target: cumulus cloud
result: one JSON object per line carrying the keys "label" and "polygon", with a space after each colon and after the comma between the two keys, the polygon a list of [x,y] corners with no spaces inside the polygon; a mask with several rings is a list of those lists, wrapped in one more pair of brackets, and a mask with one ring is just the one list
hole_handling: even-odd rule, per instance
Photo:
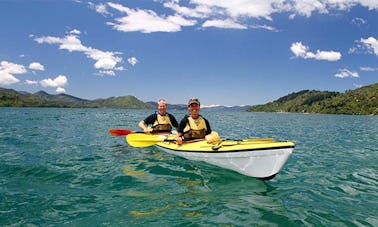
{"label": "cumulus cloud", "polygon": [[59,93],[66,93],[66,90],[65,89],[61,87],[57,87],[56,92]]}
{"label": "cumulus cloud", "polygon": [[[156,4],[161,4],[172,11],[170,15],[162,15],[150,9],[133,9],[117,3],[97,4],[89,3],[91,8],[103,15],[112,15],[109,10],[114,10],[126,14],[125,16],[113,18],[113,22],[108,22],[114,29],[124,32],[140,32],[144,33],[161,32],[176,32],[181,31],[183,26],[194,26],[200,23],[203,28],[208,27],[214,27],[231,29],[238,29],[255,28],[257,27],[243,22],[247,21],[264,20],[271,22],[273,21],[272,16],[277,13],[287,13],[291,19],[300,16],[311,17],[314,13],[327,14],[337,11],[347,11],[354,7],[359,6],[365,7],[371,10],[378,10],[378,1],[360,0],[290,0],[286,1],[280,0],[253,1],[239,0],[226,1],[210,0],[194,0],[188,1],[166,0],[164,1],[155,1]],[[361,24],[365,22],[362,18],[357,18],[351,22],[357,24]]]}
{"label": "cumulus cloud", "polygon": [[64,93],[67,91],[62,87],[66,86],[68,81],[66,76],[62,75],[58,75],[56,78],[52,79],[51,78],[45,79],[40,81],[39,84],[44,87],[52,87],[56,88],[56,92],[59,93]]}
{"label": "cumulus cloud", "polygon": [[127,15],[122,17],[115,19],[115,22],[107,22],[116,30],[126,32],[132,32],[139,31],[143,33],[162,32],[175,32],[180,31],[182,26],[191,26],[195,24],[195,21],[186,19],[179,15],[161,16],[151,10],[132,9],[127,7],[125,7],[120,4],[112,3],[107,3],[110,7],[119,11]]}
{"label": "cumulus cloud", "polygon": [[63,75],[58,75],[56,78],[52,79],[51,78],[45,79],[41,81],[40,80],[40,84],[44,87],[62,87],[66,85],[68,80],[67,81],[67,77]]}
{"label": "cumulus cloud", "polygon": [[17,74],[23,74],[27,72],[27,71],[24,66],[6,61],[1,61],[0,64],[0,84],[3,85],[8,85],[18,83],[20,80],[13,75]]}
{"label": "cumulus cloud", "polygon": [[34,70],[44,71],[45,70],[43,65],[38,62],[34,62],[30,64],[29,65],[29,69]]}
{"label": "cumulus cloud", "polygon": [[350,70],[343,68],[345,69],[340,69],[338,73],[335,74],[335,77],[340,78],[358,78],[359,76],[358,72],[354,71],[350,71]]}
{"label": "cumulus cloud", "polygon": [[317,50],[315,53],[311,52],[309,47],[304,45],[300,42],[296,42],[292,44],[290,48],[295,57],[298,57],[306,59],[326,60],[327,61],[337,61],[341,59],[341,53],[333,51],[323,51]]}
{"label": "cumulus cloud", "polygon": [[100,70],[117,70],[124,69],[121,67],[116,66],[123,61],[122,57],[117,56],[121,54],[120,52],[104,51],[90,47],[84,46],[81,42],[77,35],[81,32],[77,30],[72,30],[69,34],[62,38],[58,37],[48,36],[38,37],[33,40],[41,44],[45,43],[50,44],[59,44],[59,49],[66,50],[70,52],[82,52],[89,58],[95,60],[94,67]]}

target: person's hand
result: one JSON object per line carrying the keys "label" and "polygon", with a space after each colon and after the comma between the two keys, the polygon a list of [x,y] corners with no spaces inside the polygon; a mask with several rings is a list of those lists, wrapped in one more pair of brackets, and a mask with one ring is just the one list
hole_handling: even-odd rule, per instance
{"label": "person's hand", "polygon": [[144,133],[149,134],[151,134],[152,130],[151,128],[146,128],[142,131],[144,131]]}
{"label": "person's hand", "polygon": [[176,139],[176,143],[177,145],[181,145],[183,142],[183,140],[181,136],[177,136]]}

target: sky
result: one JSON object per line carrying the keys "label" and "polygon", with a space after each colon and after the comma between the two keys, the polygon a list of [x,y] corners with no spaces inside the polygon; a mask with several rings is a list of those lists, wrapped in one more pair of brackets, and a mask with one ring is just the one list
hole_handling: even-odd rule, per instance
{"label": "sky", "polygon": [[33,93],[42,90],[52,94],[64,93],[88,100],[131,95],[145,102],[165,98],[170,104],[185,104],[189,98],[198,97],[202,106],[223,105],[227,106],[264,104],[291,93],[303,90],[314,90],[343,92],[378,82],[378,0],[234,0],[230,1],[208,0],[150,0],[94,1],[66,0],[57,1],[35,0],[0,0],[0,87]]}

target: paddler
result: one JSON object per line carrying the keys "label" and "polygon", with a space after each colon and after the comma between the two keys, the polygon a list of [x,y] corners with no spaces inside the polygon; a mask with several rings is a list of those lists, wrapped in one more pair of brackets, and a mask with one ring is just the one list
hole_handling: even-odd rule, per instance
{"label": "paddler", "polygon": [[[167,112],[167,104],[165,99],[159,99],[157,107],[158,107],[158,111],[150,115],[143,120],[139,122],[138,126],[146,133],[150,134],[150,133],[154,134],[165,133],[171,133],[173,127],[177,128],[178,127],[178,123],[174,116],[171,114]],[[151,128],[148,127],[150,124]]]}
{"label": "paddler", "polygon": [[177,129],[178,133],[176,139],[176,143],[180,145],[185,141],[197,139],[203,139],[212,132],[210,125],[207,119],[206,119],[199,114],[200,108],[200,103],[198,98],[191,98],[188,102],[188,107],[189,115],[185,115],[185,116],[181,121]]}

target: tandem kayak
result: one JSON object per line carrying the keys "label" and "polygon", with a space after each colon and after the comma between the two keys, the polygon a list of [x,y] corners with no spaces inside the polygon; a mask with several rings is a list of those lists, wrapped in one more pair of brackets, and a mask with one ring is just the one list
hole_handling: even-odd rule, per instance
{"label": "tandem kayak", "polygon": [[216,144],[209,144],[205,141],[200,141],[178,145],[173,141],[167,141],[158,143],[153,145],[159,150],[172,154],[183,157],[190,160],[202,161],[227,169],[235,171],[247,176],[264,179],[272,179],[282,168],[294,150],[295,144],[287,141],[283,142],[270,141],[262,139],[247,139],[245,140],[230,140],[222,141]]}
{"label": "tandem kayak", "polygon": [[125,138],[130,145],[136,147],[143,147],[154,146],[159,150],[164,152],[182,157],[190,160],[201,161],[227,169],[232,170],[247,176],[268,180],[273,178],[282,168],[293,152],[295,144],[289,141],[276,141],[271,138],[254,138],[239,140],[222,140],[211,143],[205,140],[184,142],[182,145],[176,145],[175,136],[152,135],[140,134],[130,134]]}

